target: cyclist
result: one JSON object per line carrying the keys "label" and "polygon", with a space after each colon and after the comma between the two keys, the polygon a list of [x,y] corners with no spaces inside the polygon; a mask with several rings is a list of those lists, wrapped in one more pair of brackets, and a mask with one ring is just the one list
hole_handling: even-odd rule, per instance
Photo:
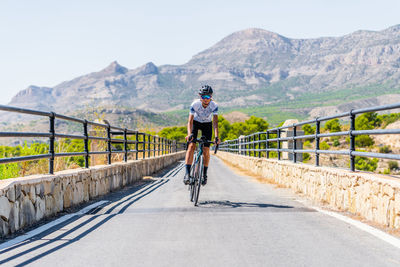
{"label": "cyclist", "polygon": [[[218,104],[212,100],[213,89],[208,85],[204,85],[199,90],[200,99],[196,100],[191,104],[187,128],[188,136],[187,134],[186,139],[189,143],[185,161],[186,165],[186,173],[184,177],[184,183],[189,185],[190,171],[196,144],[191,141],[197,140],[198,130],[202,130],[202,135],[206,137],[207,140],[211,140],[212,136],[212,129],[214,126],[215,142],[219,144],[218,133]],[[210,157],[210,144],[205,144],[203,149],[204,159],[203,185],[207,184],[207,173]]]}

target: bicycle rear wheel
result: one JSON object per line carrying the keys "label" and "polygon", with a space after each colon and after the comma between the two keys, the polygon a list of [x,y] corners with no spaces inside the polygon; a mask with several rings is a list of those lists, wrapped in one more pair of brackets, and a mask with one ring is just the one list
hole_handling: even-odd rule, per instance
{"label": "bicycle rear wheel", "polygon": [[195,194],[194,205],[197,206],[198,201],[200,192],[202,175],[203,173],[203,155],[201,155],[200,159],[196,167],[196,176],[197,176],[195,180],[196,181],[194,186],[195,188]]}

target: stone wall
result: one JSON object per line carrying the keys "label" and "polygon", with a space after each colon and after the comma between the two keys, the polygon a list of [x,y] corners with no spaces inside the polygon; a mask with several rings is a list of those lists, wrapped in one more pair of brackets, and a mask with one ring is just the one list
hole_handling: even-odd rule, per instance
{"label": "stone wall", "polygon": [[296,192],[302,193],[311,199],[320,203],[329,205],[333,208],[338,210],[351,212],[353,214],[387,227],[400,229],[400,179],[393,178],[388,176],[361,172],[352,172],[347,170],[325,167],[319,167],[287,161],[280,161],[272,159],[249,157],[239,155],[225,152],[218,152],[217,156],[229,162],[234,165],[246,170],[271,182],[287,187],[291,188]]}
{"label": "stone wall", "polygon": [[63,210],[70,207],[119,189],[140,179],[144,176],[152,174],[185,157],[185,151],[167,155],[135,161],[131,161],[91,167],[87,169],[76,169],[59,172],[53,175],[38,175],[4,180],[0,181],[0,236],[4,237],[18,230],[26,227],[47,217],[54,215]]}

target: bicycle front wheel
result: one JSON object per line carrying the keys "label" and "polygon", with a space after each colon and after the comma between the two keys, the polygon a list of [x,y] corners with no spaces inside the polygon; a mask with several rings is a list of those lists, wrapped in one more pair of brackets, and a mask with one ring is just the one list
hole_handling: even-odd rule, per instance
{"label": "bicycle front wheel", "polygon": [[196,167],[196,177],[195,181],[196,181],[194,185],[195,189],[195,194],[194,205],[197,206],[200,192],[202,175],[203,175],[203,155],[201,155],[200,159]]}
{"label": "bicycle front wheel", "polygon": [[197,164],[196,164],[191,167],[190,176],[189,190],[190,192],[190,201],[192,202],[194,201],[195,191],[195,183],[194,185],[195,177],[195,168]]}

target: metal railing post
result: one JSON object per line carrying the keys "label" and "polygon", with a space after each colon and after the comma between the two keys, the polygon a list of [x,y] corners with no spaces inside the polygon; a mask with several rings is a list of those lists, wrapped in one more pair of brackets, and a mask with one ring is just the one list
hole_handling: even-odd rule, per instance
{"label": "metal railing post", "polygon": [[85,168],[89,168],[89,146],[88,129],[88,124],[87,120],[85,120],[83,125],[84,133],[84,138],[85,136],[84,143],[84,147],[86,155],[85,156]]}
{"label": "metal railing post", "polygon": [[296,127],[297,128],[294,124],[293,126],[293,162],[296,163],[297,161],[296,152],[297,146],[297,142],[296,142],[297,140],[295,139],[296,135],[296,129],[297,131]]}
{"label": "metal railing post", "polygon": [[320,138],[318,136],[320,133],[320,122],[317,117],[316,122],[316,128],[315,139],[316,145],[315,150],[316,148],[316,153],[315,157],[316,157],[315,161],[315,165],[317,166],[321,165],[319,163],[319,153],[317,152],[320,148]]}
{"label": "metal railing post", "polygon": [[246,157],[247,155],[247,145],[248,141],[247,143],[247,137],[244,137],[244,149],[245,147],[244,152]]}
{"label": "metal railing post", "polygon": [[245,141],[245,137],[242,137],[240,141],[241,141],[241,154],[244,155],[245,155],[245,144],[244,146]]}
{"label": "metal railing post", "polygon": [[255,153],[256,144],[255,143],[256,139],[256,135],[254,133],[253,138],[252,147],[253,157],[256,157],[256,151]]}
{"label": "metal railing post", "polygon": [[248,156],[249,150],[249,139],[247,135],[245,138],[245,155]]}
{"label": "metal railing post", "polygon": [[49,138],[49,152],[51,155],[51,157],[49,159],[49,172],[50,174],[54,174],[54,168],[55,150],[55,114],[56,113],[52,112],[51,113],[49,124],[49,131],[51,135]]}
{"label": "metal railing post", "polygon": [[351,171],[355,171],[355,156],[352,155],[352,152],[355,151],[355,135],[353,135],[353,131],[355,131],[355,114],[353,114],[353,110],[351,110],[350,113],[350,119],[351,119],[349,135],[350,135],[350,167]]}
{"label": "metal railing post", "polygon": [[259,132],[258,137],[258,157],[261,158],[261,135]]}
{"label": "metal railing post", "polygon": [[149,133],[148,138],[148,158],[152,157],[151,156],[151,136]]}
{"label": "metal railing post", "polygon": [[266,143],[265,141],[266,149],[266,158],[269,159],[269,149],[268,151],[269,147],[269,132],[267,129],[266,136]]}
{"label": "metal railing post", "polygon": [[155,157],[156,150],[155,141],[155,136],[152,136],[152,142],[153,150],[152,148],[153,152],[153,157]]}
{"label": "metal railing post", "polygon": [[127,136],[127,130],[125,127],[124,132],[124,161],[127,162],[128,158],[128,151]]}
{"label": "metal railing post", "polygon": [[157,155],[160,156],[160,137],[157,137]]}
{"label": "metal railing post", "polygon": [[137,131],[135,133],[136,145],[135,143],[136,156],[136,160],[138,160],[138,155],[139,151],[138,153],[139,147],[139,139],[138,141],[139,137],[138,139],[139,135]]}
{"label": "metal railing post", "polygon": [[279,137],[280,139],[281,130],[279,129],[277,130],[277,134],[278,142],[277,140],[278,155],[278,160],[282,159],[281,158],[280,149],[280,142]]}
{"label": "metal railing post", "polygon": [[111,159],[112,155],[111,148],[111,128],[109,123],[107,123],[107,139],[108,137],[107,143],[108,147],[107,145],[108,157],[108,164],[111,164]]}
{"label": "metal railing post", "polygon": [[143,157],[144,160],[146,156],[146,134],[144,133],[142,134],[143,138],[143,146],[142,150],[143,152],[142,151]]}
{"label": "metal railing post", "polygon": [[248,136],[245,138],[247,139],[246,144],[247,142],[247,147],[246,152],[247,150],[247,156],[250,156],[250,151],[251,153],[250,149],[251,151],[250,144],[250,137]]}

